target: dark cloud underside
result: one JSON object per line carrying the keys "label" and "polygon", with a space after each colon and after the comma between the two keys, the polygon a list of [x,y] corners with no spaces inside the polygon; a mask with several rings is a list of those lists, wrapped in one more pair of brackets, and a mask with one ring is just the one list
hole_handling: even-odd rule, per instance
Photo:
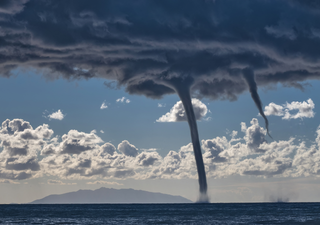
{"label": "dark cloud underside", "polygon": [[212,1],[153,1],[141,0],[135,1],[111,0],[107,1],[97,0],[93,2],[81,0],[62,1],[38,0],[21,0],[17,1],[1,1],[0,6],[0,75],[9,77],[12,70],[20,67],[41,69],[51,80],[60,77],[75,79],[101,77],[118,82],[118,85],[124,85],[129,93],[143,95],[153,98],[160,98],[164,95],[175,93],[172,89],[163,85],[163,81],[169,82],[176,77],[191,77],[194,81],[192,88],[193,93],[212,99],[223,99],[236,100],[238,95],[248,89],[246,81],[241,78],[241,71],[245,68],[249,68],[254,72],[258,86],[280,83],[302,89],[304,80],[319,78],[320,30],[320,7],[317,1],[284,0],[274,1],[261,0],[253,1],[218,0]]}

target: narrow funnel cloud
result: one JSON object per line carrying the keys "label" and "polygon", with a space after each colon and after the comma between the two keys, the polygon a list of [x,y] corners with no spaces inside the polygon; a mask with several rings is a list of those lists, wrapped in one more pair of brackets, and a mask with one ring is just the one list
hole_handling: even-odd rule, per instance
{"label": "narrow funnel cloud", "polygon": [[245,79],[249,87],[249,90],[251,94],[251,96],[255,103],[259,111],[259,112],[264,119],[265,120],[265,124],[269,137],[272,138],[269,132],[269,123],[267,118],[264,113],[262,106],[262,103],[258,94],[257,89],[257,85],[254,78],[254,74],[252,70],[248,68],[245,68],[243,71],[243,76]]}
{"label": "narrow funnel cloud", "polygon": [[201,149],[199,139],[198,130],[197,126],[196,119],[193,108],[190,93],[190,87],[193,82],[193,79],[184,78],[186,79],[182,79],[172,80],[167,85],[175,90],[179,96],[184,106],[187,117],[188,123],[190,128],[191,136],[193,147],[197,168],[199,185],[200,187],[200,195],[199,202],[209,202],[209,199],[207,195],[207,183],[205,169],[203,161]]}

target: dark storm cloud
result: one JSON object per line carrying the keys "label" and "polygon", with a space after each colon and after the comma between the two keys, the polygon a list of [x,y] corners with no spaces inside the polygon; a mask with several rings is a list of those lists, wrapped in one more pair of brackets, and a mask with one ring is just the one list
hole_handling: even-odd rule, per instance
{"label": "dark storm cloud", "polygon": [[144,0],[134,1],[98,1],[92,2],[80,0],[71,1],[23,1],[3,1],[0,5],[0,72],[2,76],[10,76],[12,70],[19,67],[41,69],[51,80],[61,76],[70,79],[101,77],[117,81],[119,86],[124,85],[129,93],[144,95],[153,98],[160,98],[166,94],[171,94],[175,91],[162,83],[177,77],[191,77],[195,80],[191,88],[194,94],[212,99],[223,99],[236,100],[238,95],[248,89],[248,85],[241,77],[241,70],[248,67],[253,70],[258,86],[278,83],[299,88],[303,87],[300,83],[309,79],[319,79],[319,67],[317,61],[320,53],[320,25],[316,22],[320,20],[319,5],[316,1],[268,1],[264,0],[250,1],[219,0],[213,1],[148,1]]}
{"label": "dark storm cloud", "polygon": [[17,0],[13,1],[9,0],[4,0],[0,1],[0,13],[7,14],[14,14],[19,12],[24,8],[24,4],[29,0]]}

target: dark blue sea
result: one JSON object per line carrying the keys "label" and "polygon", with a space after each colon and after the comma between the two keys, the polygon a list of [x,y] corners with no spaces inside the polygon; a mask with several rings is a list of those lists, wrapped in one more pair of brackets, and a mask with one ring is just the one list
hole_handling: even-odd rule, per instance
{"label": "dark blue sea", "polygon": [[5,224],[229,224],[320,224],[320,203],[228,203],[217,204],[79,204],[61,205],[57,204],[53,205],[0,205],[0,223]]}

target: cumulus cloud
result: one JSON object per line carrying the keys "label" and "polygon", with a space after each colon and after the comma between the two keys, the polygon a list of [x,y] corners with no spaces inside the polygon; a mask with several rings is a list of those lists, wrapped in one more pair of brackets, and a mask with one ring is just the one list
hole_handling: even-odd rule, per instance
{"label": "cumulus cloud", "polygon": [[107,106],[106,102],[103,102],[101,106],[100,105],[100,109],[104,109],[108,108],[108,104]]}
{"label": "cumulus cloud", "polygon": [[[204,155],[204,160],[208,169],[209,176],[214,177],[224,177],[238,174],[243,175],[269,177],[278,176],[289,176],[289,174],[293,172],[292,163],[293,159],[289,157],[297,147],[293,143],[293,139],[286,141],[282,141],[267,143],[265,140],[266,130],[259,126],[257,119],[252,119],[250,128],[243,123],[241,125],[242,130],[246,135],[242,138],[236,138],[237,132],[232,132],[232,137],[230,141],[225,137],[218,137],[211,140],[203,142],[203,147],[206,151]],[[246,141],[243,144],[241,140]],[[216,156],[218,159],[215,163]]]}
{"label": "cumulus cloud", "polygon": [[[289,119],[308,118],[312,118],[314,117],[314,113],[313,110],[315,106],[315,105],[311,99],[308,99],[307,102],[303,101],[304,102],[299,102],[295,101],[290,103],[286,103],[286,108],[288,109],[285,114],[283,118],[284,119]],[[288,111],[297,110],[298,110],[298,112],[297,113],[293,115],[288,112]]]}
{"label": "cumulus cloud", "polygon": [[130,103],[130,100],[125,97],[123,97],[118,99],[117,98],[116,102],[125,103]]}
{"label": "cumulus cloud", "polygon": [[137,164],[141,166],[152,166],[154,165],[156,161],[161,160],[161,158],[158,153],[153,151],[154,152],[142,152],[141,154],[137,155],[136,160],[137,158]]}
{"label": "cumulus cloud", "polygon": [[[270,103],[269,105],[265,107],[265,115],[269,116],[270,115],[278,116],[282,116],[282,119],[288,120],[290,119],[294,119],[313,118],[315,114],[313,110],[315,107],[315,105],[311,98],[306,101],[300,102],[296,101],[290,102],[292,103],[287,103],[282,105],[278,105],[274,103]],[[295,113],[291,113],[292,110],[293,112],[298,111]]]}
{"label": "cumulus cloud", "polygon": [[211,159],[211,162],[225,162],[228,160],[224,157],[219,155],[222,153],[224,149],[223,145],[221,145],[224,140],[219,139],[221,138],[217,138],[215,139],[202,140],[202,147],[205,151],[204,155],[202,156],[207,159]]}
{"label": "cumulus cloud", "polygon": [[65,134],[62,136],[62,140],[59,144],[59,145],[55,146],[55,152],[56,152],[60,154],[66,154],[64,153],[71,154],[79,154],[82,152],[93,149],[98,148],[98,144],[103,142],[102,139],[95,134],[95,130],[90,133],[88,133],[80,132],[76,130],[71,130],[67,133],[69,134]]}
{"label": "cumulus cloud", "polygon": [[138,154],[138,150],[135,146],[131,144],[126,140],[122,141],[118,146],[118,150],[127,156],[131,156],[134,157]]}
{"label": "cumulus cloud", "polygon": [[5,1],[1,1],[0,6],[0,13],[7,14],[15,14],[23,10],[24,6],[24,4],[28,2],[30,0],[19,0],[13,1],[3,0]]}
{"label": "cumulus cloud", "polygon": [[62,113],[60,109],[56,112],[51,113],[53,114],[48,115],[48,118],[51,119],[61,120],[64,119],[65,115]]}
{"label": "cumulus cloud", "polygon": [[166,107],[166,104],[164,103],[158,103],[158,107],[162,108],[160,107]]}
{"label": "cumulus cloud", "polygon": [[[107,143],[103,144],[101,147],[100,145],[100,150],[99,155],[104,156],[109,155],[107,154],[112,155],[115,153],[116,149],[111,143]],[[123,147],[123,146],[124,145],[120,146]],[[128,144],[130,145],[129,142]],[[118,147],[119,149],[119,146]]]}
{"label": "cumulus cloud", "polygon": [[49,126],[45,124],[39,126],[34,130],[30,123],[21,119],[15,119],[11,120],[7,119],[2,123],[2,127],[0,129],[0,147],[2,150],[0,153],[0,179],[11,180],[21,180],[30,178],[40,176],[41,170],[39,163],[38,157],[38,153],[49,140],[53,134],[53,130],[49,129]]}
{"label": "cumulus cloud", "polygon": [[260,126],[257,119],[255,118],[253,118],[251,122],[250,122],[252,126],[246,128],[246,125],[243,123],[241,123],[242,130],[245,134],[244,139],[249,149],[251,149],[256,152],[262,151],[264,150],[259,149],[259,147],[262,143],[266,142],[265,135],[266,135],[266,131],[261,127]]}
{"label": "cumulus cloud", "polygon": [[128,178],[145,179],[149,176],[147,174],[154,166],[158,166],[162,163],[162,158],[156,151],[146,151],[138,153],[137,148],[133,145],[126,141],[124,141],[118,146],[119,152],[111,143],[106,143],[94,149],[85,151],[71,156],[70,154],[57,154],[48,156],[41,161],[41,163],[44,173],[59,177],[65,179],[76,179],[109,178],[124,179]]}
{"label": "cumulus cloud", "polygon": [[[320,144],[320,127],[317,131],[316,145],[308,147],[303,143],[295,144],[295,140],[292,138],[288,140],[267,142],[265,140],[266,130],[259,125],[257,119],[253,119],[248,127],[243,122],[241,126],[244,136],[238,138],[238,132],[232,130],[230,140],[226,137],[218,137],[206,140],[202,140],[203,156],[207,173],[209,177],[225,177],[235,175],[247,176],[278,177],[317,176],[320,169],[316,166],[320,163],[319,148]],[[191,143],[182,147],[177,151],[170,151],[165,157],[161,157],[156,151],[145,151],[138,153],[137,148],[125,140],[118,147],[119,152],[109,143],[107,147],[113,149],[110,151],[105,151],[106,146],[91,150],[86,151],[72,157],[67,154],[62,154],[54,156],[49,156],[41,161],[41,164],[48,167],[46,173],[63,178],[78,179],[88,179],[93,177],[123,179],[129,178],[140,179],[160,178],[167,179],[197,178],[193,147]]]}
{"label": "cumulus cloud", "polygon": [[[178,101],[170,110],[171,111],[162,116],[157,120],[155,121],[160,122],[172,122],[187,121],[187,117],[182,101]],[[198,99],[194,98],[193,97],[192,101],[195,117],[198,120],[200,120],[207,115],[208,111],[207,106]]]}
{"label": "cumulus cloud", "polygon": [[[21,119],[3,121],[0,131],[0,178],[1,183],[10,183],[43,176],[56,177],[48,180],[48,184],[68,185],[75,182],[65,182],[60,179],[80,180],[84,179],[97,180],[88,182],[88,184],[101,184],[118,185],[114,183],[101,182],[107,179],[154,179],[158,178],[165,179],[172,179],[197,178],[197,174],[192,143],[187,144],[176,151],[171,151],[163,157],[154,149],[140,150],[126,140],[122,141],[117,148],[112,144],[104,142],[94,131],[88,133],[72,130],[60,137],[53,136],[53,132],[46,124],[33,128],[30,123]],[[241,123],[241,135],[236,131],[228,132],[229,136],[217,137],[201,141],[203,151],[203,159],[208,177],[226,177],[235,175],[246,176],[276,177],[320,176],[320,125],[316,132],[315,141],[308,147],[305,142],[300,142],[294,139],[266,142],[266,130],[260,126],[257,119],[253,118],[249,124]]]}
{"label": "cumulus cloud", "polygon": [[278,105],[272,102],[267,106],[265,106],[265,110],[264,112],[266,116],[274,115],[275,116],[283,116],[284,114],[284,106]]}

